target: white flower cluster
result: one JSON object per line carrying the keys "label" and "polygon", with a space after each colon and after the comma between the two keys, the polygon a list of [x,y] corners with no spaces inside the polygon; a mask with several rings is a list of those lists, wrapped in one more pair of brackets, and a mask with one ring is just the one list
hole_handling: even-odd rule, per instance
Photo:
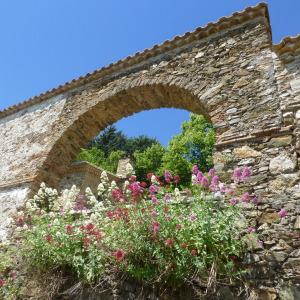
{"label": "white flower cluster", "polygon": [[40,188],[35,196],[26,203],[26,207],[28,211],[35,211],[40,208],[47,208],[51,210],[52,210],[58,197],[58,193],[56,189],[54,189],[46,187],[45,182],[41,183]]}
{"label": "white flower cluster", "polygon": [[110,203],[111,196],[111,190],[117,186],[114,180],[113,182],[109,183],[109,179],[106,171],[104,171],[101,173],[100,180],[100,184],[98,185],[97,192],[100,199],[105,202],[105,206],[107,207],[111,206],[111,201]]}
{"label": "white flower cluster", "polygon": [[69,190],[67,189],[63,190],[61,194],[56,200],[54,203],[53,208],[54,211],[58,211],[62,208],[63,208],[65,212],[69,212],[73,210],[76,203],[76,199],[80,191],[79,188],[76,187],[76,185],[73,185]]}

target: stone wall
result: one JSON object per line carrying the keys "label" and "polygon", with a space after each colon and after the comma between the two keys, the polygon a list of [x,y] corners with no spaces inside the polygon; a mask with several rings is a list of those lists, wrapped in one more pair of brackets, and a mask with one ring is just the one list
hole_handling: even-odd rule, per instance
{"label": "stone wall", "polygon": [[[2,219],[6,219],[11,210],[5,210],[5,202],[10,203],[12,209],[23,203],[28,192],[33,192],[42,180],[55,187],[67,173],[68,168],[81,148],[102,129],[120,119],[142,110],[163,107],[177,107],[205,115],[216,127],[217,141],[214,157],[216,167],[225,179],[236,166],[246,165],[251,166],[254,176],[248,187],[258,195],[260,200],[257,209],[245,208],[245,215],[252,218],[252,224],[264,238],[264,242],[249,259],[249,266],[253,275],[249,280],[259,288],[263,299],[275,299],[275,295],[285,290],[296,295],[300,280],[300,230],[299,225],[300,207],[299,162],[300,140],[300,37],[286,39],[278,45],[272,45],[267,5],[262,4],[205,26],[184,35],[101,69],[0,113],[0,200],[3,204]],[[277,212],[284,207],[288,213],[287,217],[279,219]]]}
{"label": "stone wall", "polygon": [[[100,182],[100,178],[101,174],[104,170],[101,168],[93,165],[88,162],[82,161],[74,162],[68,169],[65,175],[61,180],[59,184],[59,190],[68,189],[75,185],[79,188],[82,193],[84,193],[87,187],[91,188],[91,189],[94,194],[97,194],[97,188]],[[118,184],[122,185],[124,178],[106,171],[109,181],[114,181]]]}

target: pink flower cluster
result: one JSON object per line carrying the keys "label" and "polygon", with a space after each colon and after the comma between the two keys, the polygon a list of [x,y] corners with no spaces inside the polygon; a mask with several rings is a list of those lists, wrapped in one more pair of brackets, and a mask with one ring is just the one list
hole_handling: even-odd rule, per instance
{"label": "pink flower cluster", "polygon": [[122,202],[124,201],[124,198],[122,190],[118,188],[116,188],[112,190],[111,193],[112,197],[115,201]]}
{"label": "pink flower cluster", "polygon": [[246,166],[242,168],[236,168],[233,173],[233,178],[234,182],[239,183],[245,182],[246,181],[250,178],[251,174],[251,171],[249,167]]}
{"label": "pink flower cluster", "polygon": [[128,188],[131,192],[132,196],[135,198],[139,196],[143,193],[143,189],[138,182],[135,181],[131,183],[128,187]]}
{"label": "pink flower cluster", "polygon": [[219,189],[219,185],[220,183],[219,178],[216,174],[216,173],[215,169],[210,169],[207,177],[199,170],[197,165],[194,165],[192,169],[192,172],[195,176],[194,181],[193,179],[193,184],[197,184],[202,186],[203,188],[208,189],[212,191],[218,191]]}
{"label": "pink flower cluster", "polygon": [[80,194],[76,197],[76,201],[74,206],[74,210],[76,211],[80,211],[85,210],[87,209],[86,204],[86,199],[84,195]]}
{"label": "pink flower cluster", "polygon": [[114,256],[117,261],[121,261],[123,260],[125,256],[125,252],[121,249],[116,250],[115,253],[114,251],[112,255]]}

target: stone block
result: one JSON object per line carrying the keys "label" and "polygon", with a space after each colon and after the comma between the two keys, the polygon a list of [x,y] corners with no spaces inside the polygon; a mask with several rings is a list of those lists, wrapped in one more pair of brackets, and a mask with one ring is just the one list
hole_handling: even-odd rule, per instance
{"label": "stone block", "polygon": [[294,171],[296,167],[296,163],[295,162],[291,157],[286,154],[280,154],[280,155],[274,158],[270,161],[269,168],[270,172],[273,174],[288,173]]}

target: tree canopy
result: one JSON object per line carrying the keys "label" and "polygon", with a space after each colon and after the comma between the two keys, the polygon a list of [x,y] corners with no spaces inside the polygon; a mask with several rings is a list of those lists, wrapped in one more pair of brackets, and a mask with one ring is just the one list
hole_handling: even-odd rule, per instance
{"label": "tree canopy", "polygon": [[155,138],[151,138],[144,135],[129,138],[121,131],[117,130],[115,126],[109,126],[104,130],[88,145],[88,149],[82,149],[77,158],[79,160],[85,160],[112,172],[116,172],[118,162],[120,158],[126,157],[130,157],[133,161],[136,174],[139,180],[145,180],[147,173],[152,172],[158,175],[162,175],[164,170],[168,170],[175,174],[180,176],[182,185],[186,186],[190,184],[191,177],[190,172],[192,165],[196,164],[204,172],[209,170],[213,165],[212,153],[215,142],[215,133],[212,125],[202,115],[191,114],[189,120],[182,123],[181,132],[173,137],[167,147],[163,147]]}

